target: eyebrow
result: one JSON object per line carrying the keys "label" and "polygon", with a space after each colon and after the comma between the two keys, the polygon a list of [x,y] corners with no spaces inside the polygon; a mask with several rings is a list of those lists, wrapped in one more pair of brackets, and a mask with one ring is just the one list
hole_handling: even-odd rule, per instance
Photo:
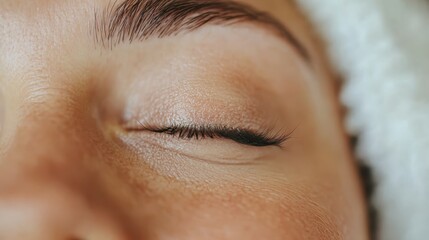
{"label": "eyebrow", "polygon": [[268,13],[257,10],[247,5],[227,0],[126,0],[120,3],[112,2],[104,9],[101,15],[95,13],[95,41],[105,47],[112,48],[120,43],[127,42],[142,41],[152,37],[161,38],[177,35],[184,32],[191,32],[207,25],[219,25],[228,26],[241,23],[251,23],[265,28],[284,39],[305,59],[309,60],[309,54],[305,48],[289,30],[289,29]]}

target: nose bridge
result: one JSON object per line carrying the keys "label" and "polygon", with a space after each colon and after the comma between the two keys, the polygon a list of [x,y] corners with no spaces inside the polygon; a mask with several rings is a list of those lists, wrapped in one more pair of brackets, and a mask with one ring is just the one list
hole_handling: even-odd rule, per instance
{"label": "nose bridge", "polygon": [[130,237],[135,231],[128,226],[131,218],[124,210],[129,200],[125,199],[126,193],[117,194],[112,186],[121,189],[127,186],[112,166],[108,165],[103,157],[107,157],[106,148],[109,144],[97,119],[96,109],[92,107],[91,84],[87,78],[85,63],[91,63],[91,57],[86,58],[85,51],[87,45],[79,40],[85,36],[77,23],[86,13],[73,14],[73,11],[64,11],[63,4],[75,5],[75,1],[38,1],[37,10],[27,6],[36,6],[25,1],[0,1],[0,89],[3,93],[4,117],[2,122],[4,130],[0,132],[0,239],[139,239]]}
{"label": "nose bridge", "polygon": [[35,59],[31,56],[26,56],[29,62],[32,58],[35,63],[27,66],[21,66],[21,70],[17,72],[14,68],[6,67],[3,76],[7,78],[1,85],[0,90],[3,94],[1,101],[3,108],[2,130],[0,134],[0,171],[17,166],[21,169],[39,168],[45,170],[59,168],[68,168],[68,172],[71,172],[85,162],[86,158],[96,153],[94,141],[102,141],[91,103],[92,99],[89,93],[90,89],[82,84],[79,74],[68,71],[60,71],[57,66],[52,66],[43,58]]}
{"label": "nose bridge", "polygon": [[[45,153],[48,148],[51,155],[58,153],[64,157],[78,154],[88,139],[89,133],[84,133],[82,123],[89,125],[88,115],[83,109],[88,103],[85,95],[89,94],[83,90],[88,90],[90,74],[88,70],[92,60],[86,39],[87,29],[81,26],[88,24],[81,19],[87,19],[87,12],[83,6],[92,2],[84,1],[77,8],[74,1],[60,1],[48,0],[27,2],[23,1],[7,1],[0,1],[0,92],[4,92],[4,99],[0,99],[0,124],[4,123],[4,133],[0,130],[0,166],[3,162],[2,158],[9,153],[13,152],[13,156],[6,157],[17,159],[32,151],[34,160],[36,155]],[[7,150],[2,144],[6,138]],[[3,108],[5,117],[1,119]]]}
{"label": "nose bridge", "polygon": [[[41,92],[37,93],[40,96],[39,101],[31,101],[34,91],[26,91],[25,96],[19,96],[22,98],[18,107],[6,109],[6,118],[8,118],[4,126],[8,132],[8,136],[4,136],[2,150],[2,155],[0,155],[0,166],[9,165],[9,166],[18,165],[22,168],[26,166],[40,166],[49,165],[53,168],[61,166],[68,169],[69,172],[83,164],[87,164],[85,160],[97,155],[97,143],[103,141],[103,137],[98,123],[90,106],[90,100],[81,94],[77,90],[56,88],[46,84]],[[6,99],[6,106],[8,102]]]}
{"label": "nose bridge", "polygon": [[[0,217],[0,239],[85,239],[89,236],[96,236],[96,239],[132,239],[133,230],[127,226],[129,220],[127,215],[122,214],[123,210],[120,206],[120,200],[108,188],[110,182],[106,180],[103,174],[111,177],[116,184],[121,184],[112,173],[110,168],[102,162],[101,155],[94,149],[98,141],[103,141],[102,137],[98,135],[94,123],[85,112],[78,109],[68,110],[61,104],[57,103],[56,107],[39,109],[35,106],[25,106],[29,110],[19,122],[9,144],[0,158]],[[16,238],[21,233],[29,234],[28,236]]]}
{"label": "nose bridge", "polygon": [[84,176],[83,172],[87,169],[90,162],[84,160],[92,155],[90,148],[84,148],[89,145],[87,133],[80,131],[77,122],[72,126],[70,122],[73,114],[60,113],[58,116],[55,108],[48,111],[44,110],[41,113],[37,108],[26,114],[18,121],[8,142],[4,147],[3,153],[0,157],[0,182],[5,184],[8,182],[16,186],[21,183],[26,184],[34,183],[40,181],[46,182],[53,181],[65,181],[72,176],[76,175],[75,179]]}

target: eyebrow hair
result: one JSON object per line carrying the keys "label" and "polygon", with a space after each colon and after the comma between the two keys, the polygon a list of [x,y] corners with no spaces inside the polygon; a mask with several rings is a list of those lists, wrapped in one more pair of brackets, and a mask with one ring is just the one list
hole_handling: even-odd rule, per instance
{"label": "eyebrow hair", "polygon": [[95,13],[95,41],[102,44],[103,46],[112,48],[122,42],[132,42],[137,40],[142,41],[154,37],[161,38],[178,35],[180,33],[194,31],[206,25],[230,25],[247,22],[257,24],[265,27],[281,37],[291,44],[304,59],[309,59],[308,52],[304,47],[283,24],[266,12],[259,11],[247,5],[228,0],[126,0],[121,3],[111,2],[103,12],[101,16]]}

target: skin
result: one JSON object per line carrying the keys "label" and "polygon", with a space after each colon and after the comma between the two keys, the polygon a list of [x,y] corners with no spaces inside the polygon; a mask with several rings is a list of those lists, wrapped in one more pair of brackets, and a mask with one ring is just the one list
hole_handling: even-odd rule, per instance
{"label": "skin", "polygon": [[[2,0],[0,4],[0,154],[0,239],[270,239],[274,240],[311,239],[367,239],[365,207],[355,167],[341,122],[341,112],[337,102],[335,76],[328,65],[323,47],[310,25],[292,1],[272,0],[245,0],[241,2],[270,13],[288,27],[309,52],[312,61],[307,61],[298,55],[291,45],[259,28],[246,25],[225,27],[209,26],[188,34],[121,45],[111,50],[96,47],[89,34],[88,23],[93,20],[93,9],[104,9],[110,1]],[[224,139],[184,139],[146,131],[127,132],[127,127],[143,122],[158,124],[171,121],[188,121],[196,124],[218,123],[291,134],[291,138],[280,147],[270,146],[261,148],[246,146]]]}

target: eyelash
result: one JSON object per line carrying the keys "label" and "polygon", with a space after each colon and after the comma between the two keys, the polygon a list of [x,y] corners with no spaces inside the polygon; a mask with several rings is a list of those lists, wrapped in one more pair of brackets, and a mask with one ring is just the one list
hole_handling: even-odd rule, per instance
{"label": "eyelash", "polygon": [[286,134],[278,134],[274,136],[270,136],[269,131],[257,132],[250,130],[223,126],[197,125],[174,125],[166,127],[149,127],[142,125],[144,130],[148,130],[157,133],[163,133],[169,135],[178,137],[180,139],[193,139],[200,140],[210,138],[210,139],[219,138],[228,139],[240,144],[252,146],[256,147],[275,146],[279,147],[290,138],[292,133]]}

